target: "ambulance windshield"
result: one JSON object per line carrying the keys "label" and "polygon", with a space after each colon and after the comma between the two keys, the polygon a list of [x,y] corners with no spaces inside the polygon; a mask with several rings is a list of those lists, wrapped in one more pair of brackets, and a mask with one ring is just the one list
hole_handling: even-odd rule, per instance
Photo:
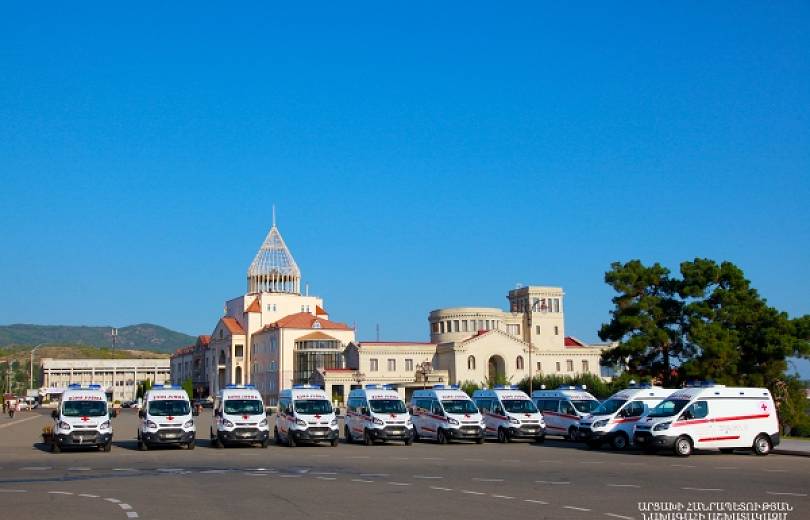
{"label": "ambulance windshield", "polygon": [[153,416],[182,416],[191,413],[189,402],[185,400],[155,400],[149,402],[148,409],[148,413]]}
{"label": "ambulance windshield", "polygon": [[318,400],[295,400],[295,409],[297,413],[304,415],[323,415],[332,413],[332,406],[330,402],[324,399]]}
{"label": "ambulance windshield", "polygon": [[617,412],[627,401],[619,399],[609,399],[601,404],[591,413],[594,415],[611,415]]}
{"label": "ambulance windshield", "polygon": [[502,403],[506,411],[510,413],[537,413],[537,408],[531,400],[525,399],[527,400],[503,400]]}
{"label": "ambulance windshield", "polygon": [[687,400],[671,400],[667,399],[658,404],[658,405],[649,412],[648,417],[669,417],[677,414],[691,401]]}
{"label": "ambulance windshield", "polygon": [[381,399],[379,400],[371,400],[369,401],[372,412],[378,413],[403,414],[407,412],[404,404],[402,401],[394,399]]}
{"label": "ambulance windshield", "polygon": [[598,408],[600,403],[596,400],[590,399],[592,400],[572,400],[571,403],[578,412],[582,414],[589,414],[594,412]]}
{"label": "ambulance windshield", "polygon": [[107,414],[107,404],[103,401],[66,401],[63,405],[62,415],[69,417],[74,417],[91,416],[95,417],[99,416],[103,416]]}
{"label": "ambulance windshield", "polygon": [[441,402],[447,414],[477,414],[478,410],[474,403],[470,400],[443,400]]}
{"label": "ambulance windshield", "polygon": [[224,414],[245,415],[254,415],[261,414],[263,411],[262,401],[253,399],[230,399],[225,401],[224,406]]}

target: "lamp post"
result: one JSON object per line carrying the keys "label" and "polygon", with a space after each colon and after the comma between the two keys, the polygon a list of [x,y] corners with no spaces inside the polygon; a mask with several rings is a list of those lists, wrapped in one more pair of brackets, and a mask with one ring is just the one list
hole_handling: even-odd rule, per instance
{"label": "lamp post", "polygon": [[357,370],[352,373],[352,379],[358,384],[356,385],[362,386],[362,382],[366,380],[365,374]]}
{"label": "lamp post", "polygon": [[420,373],[423,380],[423,389],[426,389],[429,376],[433,372],[432,365],[429,361],[424,361],[418,365],[417,372],[419,375]]}
{"label": "lamp post", "polygon": [[30,352],[30,364],[29,385],[29,389],[33,388],[33,368],[34,352],[39,348],[44,345],[44,343],[40,343],[32,348]]}

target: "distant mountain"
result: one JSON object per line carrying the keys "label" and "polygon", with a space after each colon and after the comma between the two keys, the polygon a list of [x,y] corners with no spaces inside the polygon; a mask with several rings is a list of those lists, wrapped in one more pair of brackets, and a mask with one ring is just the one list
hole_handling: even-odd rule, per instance
{"label": "distant mountain", "polygon": [[[57,345],[83,345],[99,347],[110,347],[112,344],[111,327],[104,327],[13,324],[0,327],[0,347],[19,345],[53,344]],[[116,349],[142,349],[169,353],[183,346],[192,344],[196,341],[194,337],[153,324],[138,324],[119,328],[116,343]]]}

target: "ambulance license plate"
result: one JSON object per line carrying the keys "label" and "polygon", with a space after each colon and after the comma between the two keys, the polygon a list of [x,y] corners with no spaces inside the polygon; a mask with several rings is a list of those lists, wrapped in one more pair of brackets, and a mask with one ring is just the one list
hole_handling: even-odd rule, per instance
{"label": "ambulance license plate", "polygon": [[168,438],[174,438],[178,437],[178,434],[174,433],[167,433],[163,435],[165,436],[163,437]]}

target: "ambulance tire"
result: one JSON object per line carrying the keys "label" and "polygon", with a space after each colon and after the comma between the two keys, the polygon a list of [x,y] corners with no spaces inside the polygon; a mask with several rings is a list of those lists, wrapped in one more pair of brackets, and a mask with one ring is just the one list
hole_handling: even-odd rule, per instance
{"label": "ambulance tire", "polygon": [[413,430],[413,434],[412,438],[414,442],[420,442],[420,438],[419,436],[417,427],[414,424]]}
{"label": "ambulance tire", "polygon": [[413,437],[409,437],[404,440],[404,445],[406,446],[410,446],[412,445],[414,440]]}
{"label": "ambulance tire", "polygon": [[51,444],[51,449],[52,453],[61,453],[61,447],[58,442],[58,441],[54,439]]}
{"label": "ambulance tire", "polygon": [[485,440],[482,436],[481,438],[478,438],[475,440],[476,444],[483,444]]}
{"label": "ambulance tire", "polygon": [[190,442],[186,444],[186,449],[191,450],[195,449],[196,443],[193,441]]}
{"label": "ambulance tire", "polygon": [[288,430],[287,439],[287,446],[291,448],[293,448],[297,445],[293,435]]}
{"label": "ambulance tire", "polygon": [[275,427],[274,430],[274,440],[277,446],[278,445],[282,445],[282,441],[277,427]]}
{"label": "ambulance tire", "polygon": [[353,443],[353,438],[352,438],[350,430],[348,426],[344,426],[344,434],[346,442],[346,443],[351,444]]}
{"label": "ambulance tire", "polygon": [[141,440],[139,440],[138,443],[138,450],[141,451],[148,451],[149,447],[147,443]]}
{"label": "ambulance tire", "polygon": [[366,446],[370,446],[374,444],[373,438],[371,436],[367,430],[364,430],[363,437],[363,444]]}
{"label": "ambulance tire", "polygon": [[623,451],[629,449],[629,440],[627,436],[624,432],[620,432],[611,439],[611,446],[614,450],[619,451]]}
{"label": "ambulance tire", "polygon": [[755,438],[753,445],[753,450],[756,455],[761,456],[765,456],[769,454],[772,450],[772,446],[770,438],[765,434],[761,434]]}
{"label": "ambulance tire", "polygon": [[269,447],[270,441],[269,437],[263,439],[260,443],[261,448],[265,449]]}
{"label": "ambulance tire", "polygon": [[110,440],[101,446],[101,450],[104,452],[111,452],[112,445],[112,441]]}
{"label": "ambulance tire", "polygon": [[576,427],[572,425],[572,426],[569,427],[567,435],[565,437],[566,440],[571,441],[576,441],[577,437],[576,431],[577,431]]}
{"label": "ambulance tire", "polygon": [[438,444],[447,444],[448,440],[447,435],[443,429],[438,429],[437,432],[437,440]]}
{"label": "ambulance tire", "polygon": [[682,436],[677,438],[674,444],[674,451],[676,456],[682,457],[686,457],[690,456],[693,450],[693,445],[691,439],[687,436]]}
{"label": "ambulance tire", "polygon": [[211,442],[211,446],[216,449],[223,449],[225,446],[221,439],[217,436],[215,436]]}
{"label": "ambulance tire", "polygon": [[497,434],[497,438],[499,443],[506,443],[510,442],[510,439],[507,431],[502,428],[499,428]]}
{"label": "ambulance tire", "polygon": [[330,446],[333,447],[337,447],[338,445],[338,438],[336,438],[330,440]]}

